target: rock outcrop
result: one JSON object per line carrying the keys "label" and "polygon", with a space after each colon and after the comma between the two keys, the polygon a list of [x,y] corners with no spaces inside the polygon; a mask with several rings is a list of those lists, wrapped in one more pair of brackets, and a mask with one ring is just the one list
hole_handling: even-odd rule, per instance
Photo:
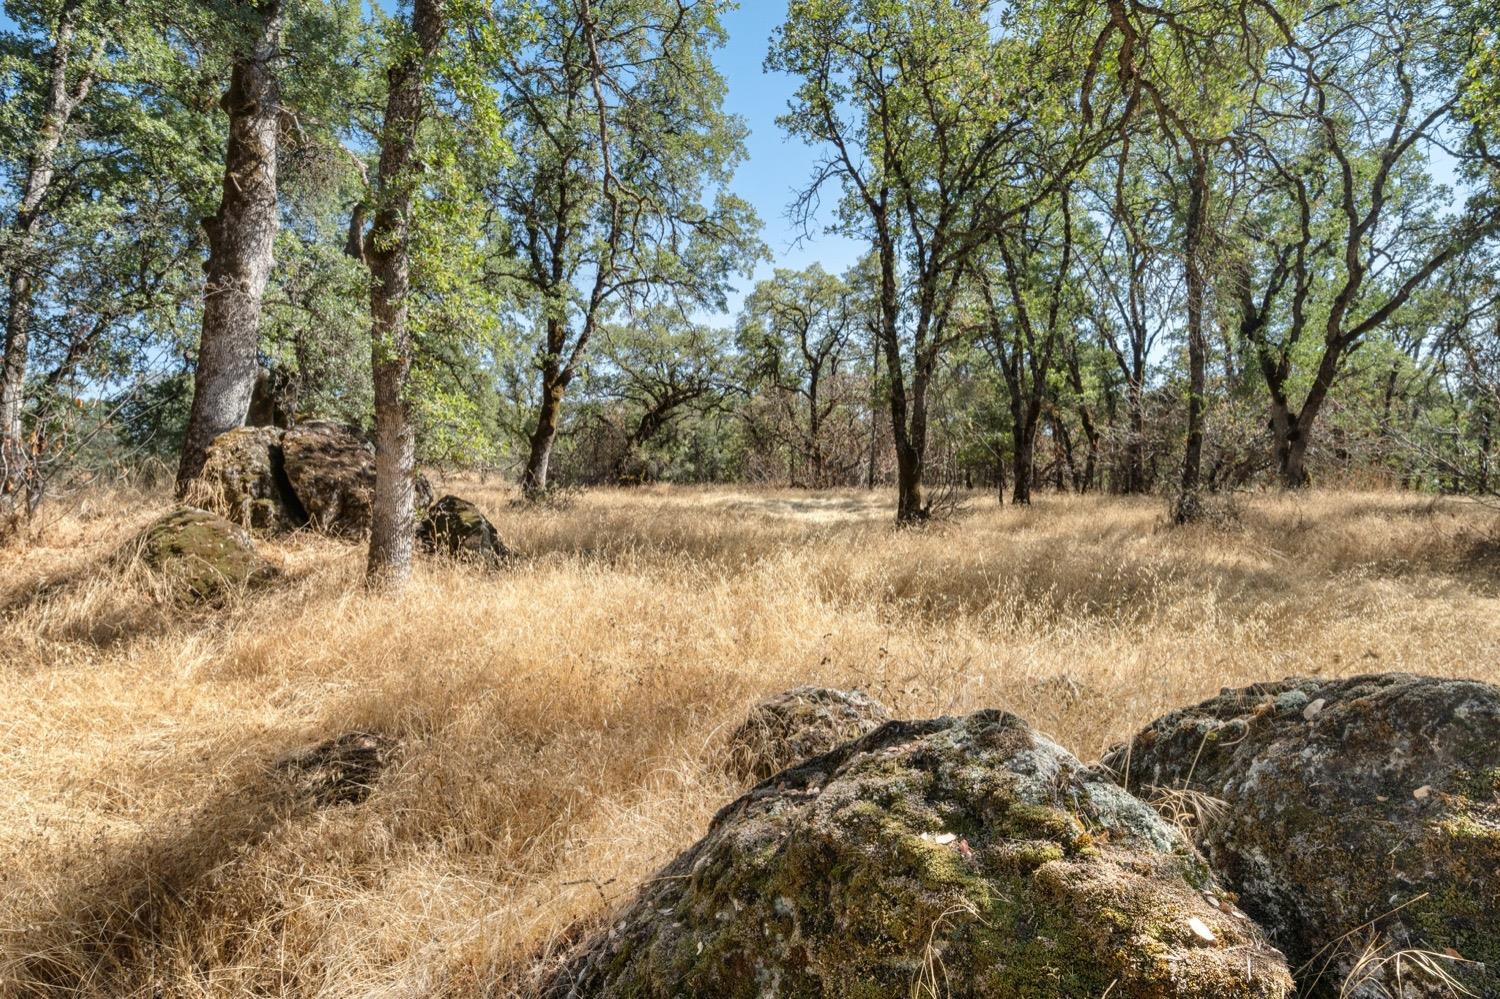
{"label": "rock outcrop", "polygon": [[274,567],[258,554],[250,535],[242,528],[206,510],[184,507],[173,510],[155,522],[142,533],[135,547],[141,562],[164,579],[172,590],[182,597],[198,600],[214,600],[232,590],[267,583],[277,576]]}
{"label": "rock outcrop", "polygon": [[285,430],[282,440],[288,479],[307,512],[309,524],[321,532],[356,538],[369,530],[375,478],[374,452],[369,444],[344,426],[330,421],[313,421]]}
{"label": "rock outcrop", "polygon": [[1214,869],[1296,965],[1307,964],[1300,982],[1306,994],[1351,999],[1412,999],[1463,994],[1443,979],[1448,976],[1476,996],[1500,996],[1500,689],[1478,682],[1389,674],[1337,680],[1297,679],[1223,691],[1220,696],[1157,721],[1105,760],[1139,793],[1193,791],[1212,798],[1196,838]]}
{"label": "rock outcrop", "polygon": [[257,530],[272,532],[294,529],[306,523],[307,515],[291,486],[286,473],[281,429],[258,426],[235,429],[220,435],[209,445],[203,470],[190,486],[187,499],[196,506],[215,511],[237,524]]}
{"label": "rock outcrop", "polygon": [[861,997],[939,994],[982,999],[1224,999],[1288,997],[1293,985],[1282,958],[1231,904],[1180,834],[1142,803],[1010,714],[985,711],[967,718],[890,724],[760,785],[718,813],[707,835],[643,887],[635,901],[543,985],[549,997]]}
{"label": "rock outcrop", "polygon": [[[334,421],[312,420],[284,430],[276,427],[245,427],[220,435],[210,446],[204,472],[189,486],[189,500],[241,525],[273,533],[305,526],[324,533],[356,539],[369,531],[375,479],[374,449],[356,431]],[[425,477],[415,478],[415,508],[419,515],[431,505],[432,491]]]}
{"label": "rock outcrop", "polygon": [[746,719],[730,736],[726,768],[738,778],[758,781],[866,734],[891,719],[883,705],[862,692],[803,686],[774,695],[755,706]]}
{"label": "rock outcrop", "polygon": [[418,542],[425,551],[494,567],[500,565],[514,554],[503,542],[494,526],[473,503],[450,494],[431,504],[418,529]]}

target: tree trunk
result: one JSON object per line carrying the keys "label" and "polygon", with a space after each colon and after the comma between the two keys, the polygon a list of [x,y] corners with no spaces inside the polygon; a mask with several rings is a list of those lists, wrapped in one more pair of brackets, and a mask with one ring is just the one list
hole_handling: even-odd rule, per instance
{"label": "tree trunk", "polygon": [[818,397],[819,393],[819,377],[815,366],[810,380],[808,393],[809,413],[808,460],[811,467],[811,486],[816,489],[825,488],[825,463],[820,438],[822,426],[820,418]]}
{"label": "tree trunk", "polygon": [[1018,430],[1013,445],[1013,477],[1012,504],[1017,505],[1030,505],[1031,500],[1034,465],[1035,436],[1033,427],[1031,432]]}
{"label": "tree trunk", "polygon": [[1126,473],[1123,492],[1133,495],[1145,492],[1146,486],[1144,438],[1145,434],[1144,402],[1141,388],[1133,382],[1128,388],[1128,430],[1129,436],[1126,451]]}
{"label": "tree trunk", "polygon": [[1001,365],[1007,384],[1012,424],[1012,457],[1013,473],[1012,504],[1017,505],[1030,505],[1035,475],[1035,445],[1040,409],[1039,405],[1023,397],[1018,345],[1009,362]]}
{"label": "tree trunk", "polygon": [[1188,352],[1189,356],[1189,402],[1184,461],[1174,519],[1181,524],[1194,519],[1199,512],[1206,380],[1206,342],[1204,328],[1205,282],[1201,260],[1203,231],[1206,215],[1208,191],[1207,164],[1199,154],[1195,156],[1191,179],[1185,238]]}
{"label": "tree trunk", "polygon": [[870,439],[866,480],[866,489],[871,490],[875,488],[877,469],[877,456],[879,436],[878,405],[880,342],[878,335],[872,335],[872,368],[870,392]]}
{"label": "tree trunk", "polygon": [[381,137],[381,149],[377,180],[377,209],[367,257],[371,278],[372,348],[376,438],[376,476],[366,580],[373,585],[400,585],[411,573],[414,534],[415,433],[406,390],[412,359],[412,344],[408,321],[408,296],[410,289],[410,227],[416,181],[415,148],[424,105],[426,68],[436,51],[445,27],[445,0],[414,0],[411,25],[417,48],[407,50],[388,72],[389,89]]}
{"label": "tree trunk", "polygon": [[36,133],[36,142],[28,162],[24,189],[17,205],[6,255],[6,285],[8,301],[0,375],[0,539],[9,534],[28,513],[34,502],[32,485],[33,461],[25,440],[22,416],[30,348],[29,341],[35,291],[32,254],[42,206],[50,190],[56,167],[56,158],[67,125],[92,86],[92,69],[87,69],[77,81],[69,82],[80,3],[72,0],[59,11],[49,69],[48,86],[42,118]]}
{"label": "tree trunk", "polygon": [[899,329],[900,305],[896,279],[897,249],[883,219],[876,220],[881,233],[878,245],[880,269],[880,325],[878,336],[885,354],[888,388],[888,399],[897,464],[897,482],[898,490],[897,525],[911,525],[927,520],[930,514],[925,501],[923,486],[925,437],[925,387],[919,359],[913,365],[913,399],[908,399],[903,375]]}
{"label": "tree trunk", "polygon": [[4,360],[0,384],[0,540],[12,533],[27,515],[31,502],[32,455],[26,445],[21,417],[23,408],[28,351],[29,324],[32,304],[32,282],[25,263],[13,268],[10,278]]}
{"label": "tree trunk", "polygon": [[610,475],[611,481],[618,484],[623,482],[631,459],[644,444],[655,436],[665,425],[677,403],[669,399],[651,406],[642,415],[633,431],[627,436],[623,449],[613,464]]}
{"label": "tree trunk", "polygon": [[1282,486],[1288,489],[1300,489],[1306,486],[1310,480],[1306,467],[1307,437],[1294,425],[1290,437],[1283,446],[1278,448],[1279,475]]}
{"label": "tree trunk", "polygon": [[1051,423],[1054,439],[1061,452],[1061,461],[1058,466],[1057,479],[1057,487],[1060,493],[1065,487],[1064,470],[1067,480],[1071,481],[1074,491],[1081,493],[1085,491],[1083,487],[1081,471],[1078,466],[1074,448],[1074,442],[1069,430],[1058,414],[1054,413],[1051,418]]}
{"label": "tree trunk", "polygon": [[897,524],[915,524],[927,519],[929,514],[925,504],[923,485],[923,461],[921,453],[904,440],[904,434],[898,434],[896,450],[897,456],[898,500]]}
{"label": "tree trunk", "polygon": [[221,104],[230,121],[221,202],[217,215],[203,222],[209,242],[203,318],[193,397],[177,475],[179,497],[202,469],[209,446],[218,435],[245,424],[259,369],[257,358],[262,299],[273,265],[274,242],[278,227],[277,166],[280,96],[276,69],[283,18],[280,0],[265,0],[255,8],[260,19],[259,30],[250,47],[236,58],[227,90]]}
{"label": "tree trunk", "polygon": [[566,379],[552,366],[543,371],[542,386],[542,398],[538,413],[538,422],[530,438],[528,459],[520,482],[524,495],[533,499],[545,492],[548,483],[550,458],[557,434],[562,403],[566,387]]}
{"label": "tree trunk", "polygon": [[1272,385],[1270,409],[1273,441],[1278,471],[1278,478],[1283,487],[1297,490],[1308,482],[1306,468],[1306,436],[1300,431],[1300,421],[1291,411],[1280,385]]}

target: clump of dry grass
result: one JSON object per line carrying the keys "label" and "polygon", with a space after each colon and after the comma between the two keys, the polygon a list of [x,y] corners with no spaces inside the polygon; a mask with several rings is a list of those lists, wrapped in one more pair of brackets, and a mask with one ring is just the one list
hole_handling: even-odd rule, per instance
{"label": "clump of dry grass", "polygon": [[[0,554],[0,995],[129,996],[523,995],[536,961],[585,930],[702,830],[713,811],[736,792],[718,766],[726,734],[759,696],[801,683],[862,687],[909,717],[1006,707],[1088,758],[1167,710],[1232,685],[1302,673],[1330,675],[1393,669],[1500,680],[1500,572],[1490,560],[1495,514],[1463,503],[1372,492],[1246,499],[1231,524],[1167,530],[1158,502],[1047,496],[1023,511],[972,500],[964,517],[919,533],[892,530],[890,496],[661,488],[585,493],[561,508],[514,508],[505,489],[460,484],[527,558],[502,573],[427,563],[402,595],[365,593],[360,549],[307,534],[264,545],[287,576],[279,588],[198,612],[155,599],[148,584],[105,567],[111,551],[160,509],[139,497],[117,496],[54,520],[27,549]],[[387,734],[401,743],[390,770],[363,804],[324,808],[299,799],[276,782],[274,763],[294,750],[353,729]]]}

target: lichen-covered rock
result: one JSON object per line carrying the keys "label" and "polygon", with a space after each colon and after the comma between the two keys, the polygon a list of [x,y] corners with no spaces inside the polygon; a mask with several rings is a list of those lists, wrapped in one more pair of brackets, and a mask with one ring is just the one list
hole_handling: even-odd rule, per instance
{"label": "lichen-covered rock", "polygon": [[430,506],[418,529],[418,541],[425,551],[492,566],[497,566],[513,555],[500,538],[497,530],[474,504],[449,494]]}
{"label": "lichen-covered rock", "polygon": [[287,476],[314,529],[327,533],[356,538],[369,530],[375,478],[374,452],[370,445],[345,426],[330,421],[316,420],[285,430],[282,440]]}
{"label": "lichen-covered rock", "polygon": [[135,547],[143,564],[166,579],[172,589],[182,596],[202,600],[214,599],[233,589],[253,586],[270,581],[276,574],[274,568],[259,555],[250,536],[244,529],[217,515],[197,508],[183,507],[170,512],[155,522],[142,533]]}
{"label": "lichen-covered rock", "polygon": [[307,521],[306,513],[292,488],[285,469],[281,430],[274,427],[244,427],[221,434],[210,444],[202,472],[189,486],[187,498],[193,505],[215,512],[240,525],[263,531],[293,530]]}
{"label": "lichen-covered rock", "polygon": [[287,757],[277,764],[277,771],[291,780],[299,796],[318,806],[325,807],[340,804],[357,804],[366,800],[397,747],[395,740],[377,733],[350,732]]}
{"label": "lichen-covered rock", "polygon": [[548,997],[887,997],[929,993],[984,999],[1122,999],[1285,997],[1293,987],[1282,959],[1249,920],[1231,906],[1187,843],[1149,808],[1008,713],[983,712],[965,718],[893,723],[759,785],[720,812],[706,836],[643,887],[634,903],[551,976],[542,989]]}
{"label": "lichen-covered rock", "polygon": [[1220,800],[1196,834],[1210,863],[1295,964],[1312,961],[1301,982],[1308,994],[1356,999],[1414,999],[1459,994],[1423,963],[1459,981],[1473,996],[1500,997],[1500,688],[1477,682],[1388,674],[1338,680],[1298,679],[1223,691],[1218,697],[1160,719],[1104,760],[1144,794],[1155,788],[1196,791]]}
{"label": "lichen-covered rock", "polygon": [[891,719],[883,705],[862,692],[803,686],[775,695],[759,703],[730,737],[727,761],[729,771],[739,777],[758,781],[866,734]]}
{"label": "lichen-covered rock", "polygon": [[[308,522],[315,530],[344,537],[359,537],[369,531],[375,482],[375,458],[373,448],[350,428],[332,421],[314,419],[283,431],[282,441],[287,477],[296,496],[306,511]],[[417,475],[414,481],[416,511],[424,510],[432,501],[431,488],[424,476]]]}

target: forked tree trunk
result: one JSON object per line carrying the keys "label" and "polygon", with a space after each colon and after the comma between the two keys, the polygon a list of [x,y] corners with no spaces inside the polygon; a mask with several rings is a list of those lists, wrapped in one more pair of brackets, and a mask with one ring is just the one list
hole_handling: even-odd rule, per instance
{"label": "forked tree trunk", "polygon": [[87,95],[93,81],[92,70],[87,68],[76,81],[70,82],[80,3],[75,0],[64,4],[58,15],[42,119],[37,129],[35,143],[27,164],[24,187],[11,225],[6,276],[7,308],[0,376],[0,539],[8,535],[31,510],[33,461],[26,443],[22,419],[35,294],[34,240],[41,221],[42,207],[50,190],[63,135],[72,116]]}
{"label": "forked tree trunk", "polygon": [[1307,438],[1300,430],[1300,422],[1296,414],[1292,412],[1279,386],[1274,386],[1270,408],[1272,433],[1279,480],[1283,487],[1293,489],[1301,488],[1308,480],[1306,465]]}
{"label": "forked tree trunk", "polygon": [[202,469],[209,446],[218,435],[245,424],[258,373],[258,347],[262,299],[273,265],[274,242],[278,227],[277,166],[280,97],[277,67],[283,18],[281,0],[265,0],[253,8],[259,18],[259,30],[250,47],[235,59],[229,86],[221,103],[230,121],[220,210],[204,222],[209,248],[202,328],[193,397],[177,475],[177,491],[180,496]]}
{"label": "forked tree trunk", "polygon": [[366,579],[372,585],[397,586],[410,576],[414,537],[415,432],[406,389],[412,361],[412,343],[408,320],[410,281],[410,228],[416,179],[415,153],[418,129],[423,116],[427,70],[445,29],[445,0],[414,0],[411,27],[416,43],[388,71],[389,88],[382,130],[376,194],[377,208],[366,257],[371,276],[372,356],[376,437],[376,475]]}
{"label": "forked tree trunk", "polygon": [[919,362],[913,364],[913,393],[909,399],[903,374],[898,325],[900,310],[896,276],[896,248],[882,217],[879,221],[878,255],[881,273],[879,298],[880,322],[876,335],[885,356],[888,385],[888,403],[897,462],[897,524],[905,526],[923,522],[931,516],[924,496],[925,401]]}

